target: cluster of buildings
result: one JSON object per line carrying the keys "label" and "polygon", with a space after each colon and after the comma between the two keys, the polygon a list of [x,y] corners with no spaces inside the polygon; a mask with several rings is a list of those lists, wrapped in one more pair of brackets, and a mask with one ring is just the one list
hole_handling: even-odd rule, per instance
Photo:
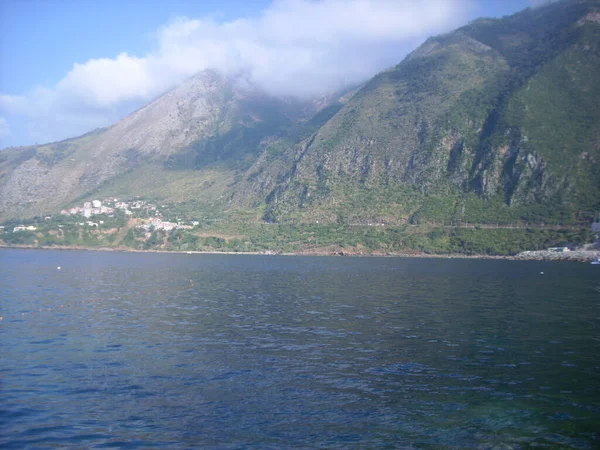
{"label": "cluster of buildings", "polygon": [[61,210],[60,214],[65,216],[76,215],[81,215],[86,218],[89,218],[95,215],[104,214],[114,214],[114,208],[108,206],[103,204],[101,200],[92,200],[84,203],[82,207],[75,207],[65,210]]}
{"label": "cluster of buildings", "polygon": [[[124,201],[123,202],[116,198],[110,199],[86,201],[83,205],[61,210],[60,214],[64,216],[82,216],[85,220],[97,215],[106,215],[112,217],[121,210],[126,216],[135,216],[138,224],[136,228],[144,230],[148,234],[154,230],[160,230],[169,231],[177,229],[191,229],[200,223],[198,221],[186,222],[185,224],[181,222],[176,223],[163,220],[162,215],[155,205],[142,200]],[[91,228],[96,228],[104,224],[103,220],[92,221],[91,219],[78,223],[81,227],[86,225]],[[33,225],[20,225],[13,228],[13,232],[35,231],[39,228]],[[4,226],[0,226],[0,232],[4,232]],[[51,216],[43,218],[50,221]],[[62,228],[62,224],[57,226]]]}
{"label": "cluster of buildings", "polygon": [[185,225],[181,223],[176,223],[165,221],[157,217],[149,219],[146,223],[137,226],[137,228],[145,230],[147,232],[151,231],[152,229],[156,230],[160,230],[169,231],[176,229],[192,229],[199,222],[191,222],[191,225]]}
{"label": "cluster of buildings", "polygon": [[80,215],[86,218],[89,218],[95,215],[105,214],[110,215],[114,214],[116,210],[120,210],[124,211],[125,215],[130,216],[134,214],[134,210],[139,210],[143,209],[149,211],[156,211],[156,206],[140,200],[125,202],[118,199],[102,200],[94,200],[86,202],[81,206],[63,210],[59,213],[66,216],[75,215]]}
{"label": "cluster of buildings", "polygon": [[[154,230],[159,230],[170,231],[176,229],[191,229],[199,222],[191,222],[191,225],[185,225],[180,222],[176,223],[163,220],[160,213],[155,205],[146,202],[142,200],[126,201],[122,201],[115,199],[94,200],[86,202],[81,206],[63,210],[62,209],[61,214],[67,216],[76,215],[80,215],[86,218],[102,214],[112,215],[117,211],[123,211],[126,216],[133,216],[135,212],[146,211],[148,219],[141,224],[136,227],[147,232]],[[85,223],[91,227],[97,227],[99,223],[88,221]],[[104,223],[100,220],[99,224]]]}

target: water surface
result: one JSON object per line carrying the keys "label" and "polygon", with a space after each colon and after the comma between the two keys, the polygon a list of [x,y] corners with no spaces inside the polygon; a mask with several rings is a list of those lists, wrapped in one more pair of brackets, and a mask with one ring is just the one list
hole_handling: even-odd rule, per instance
{"label": "water surface", "polygon": [[600,268],[589,264],[474,260],[154,254],[19,250],[0,250],[0,428],[0,447],[5,448],[319,448],[600,448]]}

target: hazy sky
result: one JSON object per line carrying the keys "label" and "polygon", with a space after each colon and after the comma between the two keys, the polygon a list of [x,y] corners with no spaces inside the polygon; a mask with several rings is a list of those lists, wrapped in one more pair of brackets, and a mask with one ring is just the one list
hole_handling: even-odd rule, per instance
{"label": "hazy sky", "polygon": [[242,1],[136,0],[0,0],[0,147],[49,142],[78,135],[98,127],[109,125],[183,80],[206,68],[247,72],[254,82],[272,93],[302,97],[323,94],[349,83],[359,82],[398,62],[428,36],[451,30],[481,16],[501,16],[513,13],[544,0],[248,0]]}

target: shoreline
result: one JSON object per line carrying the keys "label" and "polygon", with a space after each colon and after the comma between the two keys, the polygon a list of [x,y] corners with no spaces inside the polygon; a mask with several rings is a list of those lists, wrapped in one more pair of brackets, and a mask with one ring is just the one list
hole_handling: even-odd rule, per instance
{"label": "shoreline", "polygon": [[590,262],[600,257],[600,251],[594,251],[578,250],[561,253],[544,250],[534,251],[525,251],[515,255],[491,255],[479,254],[475,255],[459,254],[398,253],[392,252],[346,253],[342,252],[312,251],[289,252],[267,251],[244,252],[226,251],[200,251],[168,250],[154,249],[144,250],[121,247],[93,247],[71,246],[44,246],[22,245],[0,245],[0,249],[45,250],[72,251],[88,251],[111,252],[136,253],[192,254],[241,255],[268,256],[328,256],[351,257],[386,257],[430,259],[476,259],[522,261],[555,261]]}

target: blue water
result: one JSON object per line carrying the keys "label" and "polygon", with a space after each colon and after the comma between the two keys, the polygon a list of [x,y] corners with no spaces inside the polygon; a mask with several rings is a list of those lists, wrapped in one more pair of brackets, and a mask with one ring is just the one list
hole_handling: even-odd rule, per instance
{"label": "blue water", "polygon": [[0,448],[217,448],[221,449],[339,448],[516,449],[539,448],[600,449],[600,269],[588,264],[470,260],[147,254],[0,249]]}

